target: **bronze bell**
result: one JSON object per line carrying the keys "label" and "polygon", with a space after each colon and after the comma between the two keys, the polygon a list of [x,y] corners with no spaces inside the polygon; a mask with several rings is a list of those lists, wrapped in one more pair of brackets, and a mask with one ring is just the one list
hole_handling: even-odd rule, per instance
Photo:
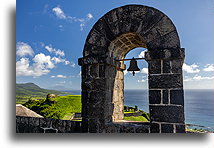
{"label": "bronze bell", "polygon": [[137,62],[134,57],[133,57],[130,62],[130,65],[128,69],[126,70],[128,71],[132,71],[134,77],[135,74],[135,71],[140,71],[140,69],[138,67]]}

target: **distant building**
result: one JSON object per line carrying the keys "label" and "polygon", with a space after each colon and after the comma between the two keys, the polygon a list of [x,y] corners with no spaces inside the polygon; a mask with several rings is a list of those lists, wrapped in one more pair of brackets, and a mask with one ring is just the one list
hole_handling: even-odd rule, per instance
{"label": "distant building", "polygon": [[31,110],[20,104],[16,104],[16,116],[20,116],[35,117],[42,118],[44,117]]}

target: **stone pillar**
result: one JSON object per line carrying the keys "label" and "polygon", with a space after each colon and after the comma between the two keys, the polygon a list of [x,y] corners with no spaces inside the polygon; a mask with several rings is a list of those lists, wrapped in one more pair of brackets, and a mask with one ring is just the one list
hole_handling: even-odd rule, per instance
{"label": "stone pillar", "polygon": [[106,123],[112,122],[118,120],[123,119],[123,97],[124,99],[123,92],[123,74],[122,70],[125,69],[124,65],[112,59],[108,59],[96,57],[84,57],[80,58],[78,62],[80,66],[82,66],[81,70],[82,72],[82,132],[96,133],[100,133],[104,132]]}
{"label": "stone pillar", "polygon": [[149,107],[151,120],[150,127],[150,133],[181,133],[185,132],[184,117],[184,100],[183,85],[182,70],[182,66],[184,58],[184,49],[182,48],[180,49],[170,49],[158,50],[150,51],[146,52],[145,57],[148,63],[149,73]]}

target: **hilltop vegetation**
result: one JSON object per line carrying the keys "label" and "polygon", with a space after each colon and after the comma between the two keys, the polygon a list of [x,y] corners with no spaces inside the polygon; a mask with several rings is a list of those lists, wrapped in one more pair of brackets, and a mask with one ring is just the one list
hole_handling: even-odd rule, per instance
{"label": "hilltop vegetation", "polygon": [[51,100],[47,99],[34,100],[30,100],[23,105],[26,106],[26,107],[45,117],[46,118],[60,119],[64,119],[64,117],[70,115],[70,116],[74,114],[72,113],[79,112],[80,114],[81,110],[81,96],[79,95],[68,95],[66,96],[60,96],[55,98],[51,98]]}
{"label": "hilltop vegetation", "polygon": [[26,102],[30,99],[41,99],[46,98],[46,95],[49,94],[58,94],[56,95],[62,94],[66,94],[66,92],[63,92],[54,90],[50,90],[41,88],[35,84],[33,83],[24,83],[22,84],[16,84],[16,102],[22,104]]}

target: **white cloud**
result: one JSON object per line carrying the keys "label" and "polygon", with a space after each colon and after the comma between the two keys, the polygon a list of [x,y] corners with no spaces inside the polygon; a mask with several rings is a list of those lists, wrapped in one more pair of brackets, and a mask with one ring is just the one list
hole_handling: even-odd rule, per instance
{"label": "white cloud", "polygon": [[[71,23],[75,22],[79,22],[80,24],[80,30],[83,31],[84,27],[85,27],[87,22],[91,20],[93,17],[94,16],[90,13],[89,12],[86,16],[86,18],[79,18],[72,16],[66,15],[63,11],[59,6],[56,7],[52,9],[52,10],[56,16],[57,18],[66,20],[70,22]],[[59,26],[59,27],[62,32],[62,27]]]}
{"label": "white cloud", "polygon": [[22,42],[18,42],[16,45],[16,51],[17,49],[16,54],[21,57],[28,55],[33,56],[34,52],[30,45],[29,45],[26,43]]}
{"label": "white cloud", "polygon": [[144,58],[145,56],[145,54],[146,50],[142,51],[138,56],[138,58]]}
{"label": "white cloud", "polygon": [[[69,61],[65,61],[65,65],[67,65],[71,63]],[[75,64],[74,65],[75,67]]]}
{"label": "white cloud", "polygon": [[69,63],[71,64],[71,67],[75,67],[75,63],[73,62]]}
{"label": "white cloud", "polygon": [[87,16],[88,19],[92,19],[93,17],[94,16],[90,13],[88,13]]}
{"label": "white cloud", "polygon": [[51,54],[53,52],[53,48],[50,46],[45,46],[45,50],[46,48]]}
{"label": "white cloud", "polygon": [[56,16],[60,19],[66,19],[66,16],[62,9],[58,6],[52,9],[52,10]]}
{"label": "white cloud", "polygon": [[184,71],[188,73],[199,73],[200,71],[198,68],[199,66],[195,64],[189,65],[188,65],[184,63],[183,66],[183,71]]}
{"label": "white cloud", "polygon": [[141,80],[137,80],[138,83],[142,83],[147,81],[143,79]]}
{"label": "white cloud", "polygon": [[38,54],[33,58],[34,63],[35,61],[34,66],[40,67],[44,68],[42,67],[50,68],[50,69],[54,68],[55,65],[52,63],[51,58],[50,56],[46,56],[42,53]]}
{"label": "white cloud", "polygon": [[143,68],[141,71],[141,73],[148,74],[148,68]]}
{"label": "white cloud", "polygon": [[52,78],[67,78],[67,76],[59,74],[59,75],[54,76],[53,74],[51,77]]}
{"label": "white cloud", "polygon": [[188,82],[194,80],[190,77],[186,76],[184,78],[184,82]]}
{"label": "white cloud", "polygon": [[213,71],[214,71],[214,67],[213,64],[207,64],[203,70],[204,71],[208,72]]}
{"label": "white cloud", "polygon": [[58,55],[61,56],[65,56],[64,50],[63,52],[62,50],[53,48],[51,44],[50,45],[46,45],[45,48],[47,50],[51,53],[54,53],[57,57]]}
{"label": "white cloud", "polygon": [[28,59],[29,58],[21,58],[20,60],[16,62],[16,75],[19,76],[29,76],[33,75],[33,71],[32,68],[31,68],[29,63],[30,63]]}
{"label": "white cloud", "polygon": [[195,75],[194,77],[185,76],[184,79],[185,82],[194,81],[208,80],[213,80],[214,78],[214,76],[210,77],[205,76],[205,77],[199,75]]}
{"label": "white cloud", "polygon": [[57,50],[55,50],[55,54],[61,56],[65,56],[64,51],[62,51],[59,49]]}
{"label": "white cloud", "polygon": [[142,76],[142,79],[141,80],[137,80],[138,83],[143,83],[147,81],[148,81],[148,77],[146,76]]}
{"label": "white cloud", "polygon": [[30,76],[37,77],[48,74],[51,71],[49,70],[55,67],[55,66],[52,62],[50,56],[46,56],[42,53],[39,54],[37,54],[33,59],[34,64],[30,65],[30,62],[28,58],[22,58],[18,61],[16,63],[16,75],[19,76]]}
{"label": "white cloud", "polygon": [[62,75],[58,75],[55,77],[60,78],[66,78],[66,76]]}
{"label": "white cloud", "polygon": [[65,59],[63,59],[56,57],[52,57],[51,60],[54,61],[55,65],[56,64],[60,63],[65,62]]}
{"label": "white cloud", "polygon": [[197,75],[196,74],[193,78],[193,80],[213,80],[214,78],[214,76],[210,77],[204,77]]}
{"label": "white cloud", "polygon": [[123,71],[124,73],[125,76],[128,72],[127,69]]}

